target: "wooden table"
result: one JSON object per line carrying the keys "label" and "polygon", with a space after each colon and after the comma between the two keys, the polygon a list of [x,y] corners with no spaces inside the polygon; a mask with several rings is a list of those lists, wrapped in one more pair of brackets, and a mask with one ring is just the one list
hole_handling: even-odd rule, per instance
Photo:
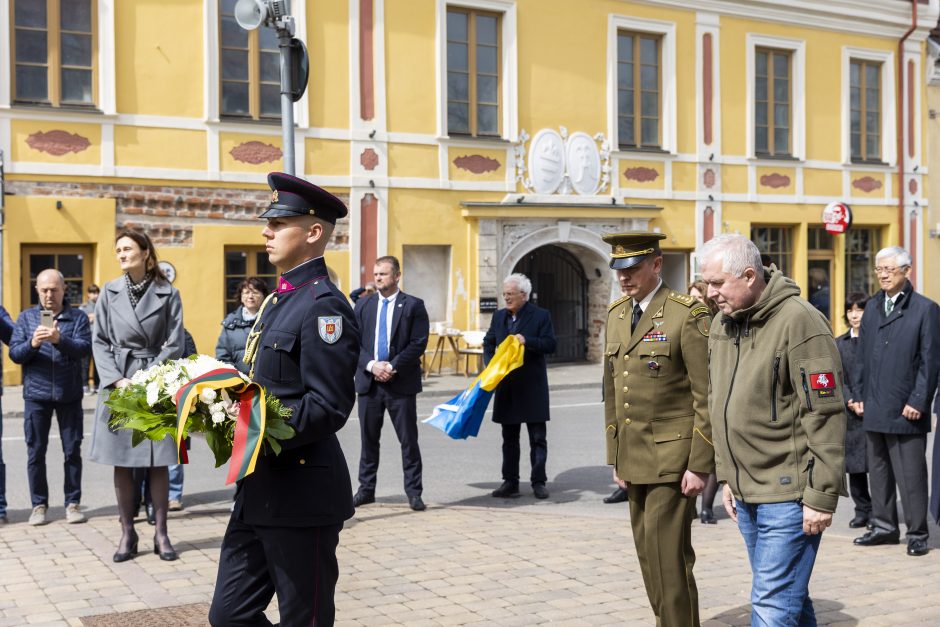
{"label": "wooden table", "polygon": [[440,375],[446,345],[449,344],[455,356],[455,372],[459,367],[459,362],[461,354],[458,342],[459,334],[443,334],[437,336],[437,342],[428,365],[425,372],[425,381],[429,377],[433,368],[435,360],[439,357],[437,374]]}

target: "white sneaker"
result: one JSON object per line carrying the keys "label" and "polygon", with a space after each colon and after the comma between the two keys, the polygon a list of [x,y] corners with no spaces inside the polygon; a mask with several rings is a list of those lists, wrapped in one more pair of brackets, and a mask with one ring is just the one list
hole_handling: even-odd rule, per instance
{"label": "white sneaker", "polygon": [[87,521],[87,517],[79,508],[79,503],[69,503],[66,509],[66,522],[70,524],[82,523]]}
{"label": "white sneaker", "polygon": [[48,520],[46,515],[47,509],[47,505],[39,505],[34,507],[28,521],[29,525],[37,526],[47,524]]}

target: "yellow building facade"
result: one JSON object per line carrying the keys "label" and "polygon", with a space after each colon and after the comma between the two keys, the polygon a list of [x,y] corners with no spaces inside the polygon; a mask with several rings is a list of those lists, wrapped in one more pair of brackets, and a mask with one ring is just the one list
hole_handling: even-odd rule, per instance
{"label": "yellow building facade", "polygon": [[[370,279],[374,258],[387,253],[403,259],[403,288],[426,299],[434,330],[485,328],[499,299],[502,278],[517,270],[531,276],[535,301],[553,312],[561,360],[598,359],[606,304],[616,290],[601,235],[609,230],[654,229],[665,233],[665,279],[679,290],[695,275],[694,249],[718,232],[743,232],[803,287],[806,295],[838,321],[847,292],[873,289],[871,269],[877,248],[900,243],[914,253],[917,287],[937,299],[928,263],[939,258],[928,206],[926,39],[940,12],[940,0],[918,4],[917,19],[906,1],[792,0],[785,7],[761,0],[407,0],[294,0],[290,9],[310,56],[309,88],[294,110],[297,173],[346,199],[350,210],[326,256],[338,284],[347,292]],[[118,276],[112,245],[116,228],[143,227],[155,238],[161,258],[172,264],[183,297],[185,322],[202,352],[212,352],[224,314],[235,304],[230,290],[242,277],[255,274],[273,278],[255,217],[267,200],[265,173],[283,167],[272,30],[241,31],[232,18],[234,0],[85,0],[63,15],[60,0],[0,0],[0,150],[4,151],[3,303],[14,315],[31,303],[34,273],[50,264],[63,269],[75,293]],[[823,210],[833,202],[850,206],[852,218],[846,233],[831,235],[823,228]]]}

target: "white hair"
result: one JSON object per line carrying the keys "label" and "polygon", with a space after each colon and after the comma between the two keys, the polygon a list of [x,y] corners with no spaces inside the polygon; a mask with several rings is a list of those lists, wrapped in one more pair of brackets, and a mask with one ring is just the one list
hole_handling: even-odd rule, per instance
{"label": "white hair", "polygon": [[510,284],[514,284],[525,295],[527,299],[530,295],[532,289],[531,282],[524,274],[518,273],[513,273],[506,277],[503,282],[503,285]]}
{"label": "white hair", "polygon": [[760,252],[755,244],[744,236],[736,234],[723,234],[715,237],[703,245],[697,254],[700,263],[704,264],[710,259],[720,255],[723,261],[722,271],[736,277],[742,277],[748,267],[762,274],[762,262]]}
{"label": "white hair", "polygon": [[908,267],[912,265],[912,259],[910,253],[900,246],[892,246],[881,249],[876,255],[876,264],[879,259],[888,259],[893,258],[899,267]]}

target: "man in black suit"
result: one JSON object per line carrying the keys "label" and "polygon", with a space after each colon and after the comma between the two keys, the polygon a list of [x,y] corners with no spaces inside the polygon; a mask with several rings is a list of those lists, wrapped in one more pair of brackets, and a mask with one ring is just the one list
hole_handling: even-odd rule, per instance
{"label": "man in black suit", "polygon": [[936,303],[916,292],[909,280],[912,258],[906,250],[896,246],[883,249],[877,253],[875,272],[882,290],[873,296],[866,304],[859,334],[862,372],[858,393],[863,401],[856,403],[856,413],[862,416],[868,442],[868,466],[872,512],[869,532],[855,539],[855,545],[868,546],[899,543],[900,537],[896,495],[900,491],[906,526],[907,555],[922,556],[928,554],[928,476],[926,458],[927,435],[931,429],[930,405],[936,390],[940,357],[937,347],[940,309]]}
{"label": "man in black suit", "polygon": [[334,593],[338,575],[336,549],[343,522],[354,515],[347,464],[335,433],[345,425],[355,401],[353,380],[359,348],[359,331],[347,299],[329,279],[323,254],[338,219],[347,215],[347,209],[337,197],[301,179],[280,172],[268,175],[273,201],[261,217],[268,219],[263,234],[269,258],[281,273],[275,290],[264,300],[246,344],[245,362],[251,364],[251,377],[293,411],[288,421],[295,431],[294,437],[283,441],[280,455],[267,451],[258,457],[255,472],[238,482],[233,512],[222,542],[217,581],[208,621],[215,627],[238,625],[271,625],[263,613],[275,592],[278,598],[281,626],[333,625],[335,612]]}
{"label": "man in black suit", "polygon": [[358,366],[355,377],[362,445],[359,472],[359,488],[352,502],[356,507],[374,502],[379,458],[380,436],[386,409],[389,413],[401,447],[405,491],[412,510],[421,511],[427,509],[422,499],[422,463],[418,441],[416,395],[422,390],[420,360],[428,344],[429,320],[423,300],[398,290],[401,274],[399,260],[391,255],[377,259],[374,268],[374,282],[378,292],[360,298],[356,303],[355,316],[362,333]]}
{"label": "man in black suit", "polygon": [[549,312],[527,301],[531,293],[531,282],[524,274],[512,274],[504,280],[502,294],[506,307],[494,314],[483,344],[485,364],[492,359],[498,346],[510,335],[515,335],[525,347],[523,365],[510,373],[497,385],[494,400],[493,421],[502,425],[502,485],[492,492],[492,496],[505,498],[519,496],[520,426],[526,423],[530,446],[531,482],[535,498],[546,499],[547,422],[549,418],[549,394],[545,355],[555,352],[556,340]]}

